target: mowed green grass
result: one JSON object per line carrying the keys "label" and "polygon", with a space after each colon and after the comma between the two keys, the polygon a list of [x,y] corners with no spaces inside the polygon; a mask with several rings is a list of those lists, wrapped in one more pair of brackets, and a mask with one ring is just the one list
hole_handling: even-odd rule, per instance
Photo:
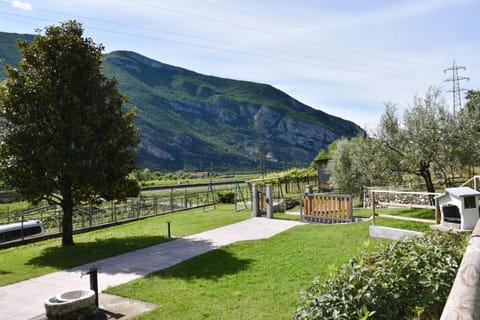
{"label": "mowed green grass", "polygon": [[[385,214],[406,217],[426,219],[435,220],[435,211],[431,209],[423,208],[379,208],[374,211],[378,214]],[[372,217],[372,209],[370,208],[360,209],[354,209],[353,214],[359,217]]]}
{"label": "mowed green grass", "polygon": [[215,228],[247,219],[251,216],[250,210],[235,212],[232,205],[217,205],[215,210],[204,212],[202,208],[168,214],[86,233],[73,236],[76,246],[63,248],[60,238],[43,241],[18,247],[0,250],[0,286],[16,282],[59,270],[76,266],[103,258],[112,256],[168,241],[167,234],[167,221],[171,221],[171,235],[176,236],[184,236]]}
{"label": "mowed green grass", "polygon": [[300,292],[308,287],[316,276],[325,276],[336,267],[346,262],[360,251],[366,243],[370,243],[369,248],[373,249],[385,240],[369,239],[369,222],[337,225],[304,225],[293,228],[269,239],[236,243],[191,259],[170,268],[156,272],[138,280],[107,290],[110,293],[150,302],[160,305],[157,309],[140,317],[141,319],[291,319],[295,309],[300,300]]}
{"label": "mowed green grass", "polygon": [[[383,208],[375,210],[377,214],[385,214],[393,216],[416,218],[424,219],[435,220],[435,214],[434,210],[421,208]],[[415,231],[424,232],[430,230],[431,224],[427,223],[411,221],[398,220],[387,218],[377,217],[375,224],[378,226],[391,227],[395,228],[411,230]],[[372,215],[372,208],[368,209],[354,209],[354,216],[361,217],[365,217],[370,218]]]}

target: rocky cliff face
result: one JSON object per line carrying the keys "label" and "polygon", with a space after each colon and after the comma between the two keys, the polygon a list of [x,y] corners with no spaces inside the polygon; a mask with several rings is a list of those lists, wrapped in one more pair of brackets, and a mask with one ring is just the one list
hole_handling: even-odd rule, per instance
{"label": "rocky cliff face", "polygon": [[260,156],[260,145],[265,146],[265,150],[273,164],[309,164],[321,148],[325,148],[333,141],[343,136],[351,136],[357,134],[361,129],[353,123],[311,108],[269,85],[232,80],[202,75],[188,70],[167,65],[132,52],[112,52],[105,56],[104,65],[105,74],[118,78],[120,88],[129,98],[131,103],[139,109],[138,124],[141,130],[142,146],[140,157],[143,164],[154,169],[181,169],[185,168],[200,170],[214,165],[218,169],[246,169],[256,167]]}

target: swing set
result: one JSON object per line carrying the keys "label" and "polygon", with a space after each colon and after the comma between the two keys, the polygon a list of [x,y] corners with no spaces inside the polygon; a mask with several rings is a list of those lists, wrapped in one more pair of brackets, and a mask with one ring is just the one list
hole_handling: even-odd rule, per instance
{"label": "swing set", "polygon": [[[205,194],[203,206],[203,212],[211,211],[216,209],[216,199],[214,190],[212,180],[210,180],[207,190]],[[236,181],[234,191],[234,202],[235,212],[239,212],[248,208],[243,192],[238,181]]]}

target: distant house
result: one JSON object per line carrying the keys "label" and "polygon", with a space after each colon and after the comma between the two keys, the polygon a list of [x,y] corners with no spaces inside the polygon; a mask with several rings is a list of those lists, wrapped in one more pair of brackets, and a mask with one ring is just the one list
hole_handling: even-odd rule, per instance
{"label": "distant house", "polygon": [[479,208],[480,192],[468,187],[460,187],[456,188],[446,188],[445,193],[436,197],[441,213],[441,222],[442,226],[455,229],[459,229],[463,231],[468,230],[473,230],[479,217]]}

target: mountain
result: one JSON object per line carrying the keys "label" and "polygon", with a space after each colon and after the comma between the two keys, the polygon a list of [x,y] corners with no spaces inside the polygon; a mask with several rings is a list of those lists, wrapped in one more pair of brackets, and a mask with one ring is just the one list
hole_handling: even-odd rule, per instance
{"label": "mountain", "polygon": [[[21,59],[21,55],[18,49],[17,44],[17,40],[24,40],[31,41],[34,39],[34,35],[22,34],[10,33],[6,33],[0,32],[0,60],[10,65],[17,65],[20,59]],[[0,80],[5,78],[6,74],[4,68],[0,66]]]}
{"label": "mountain", "polygon": [[[217,170],[244,170],[258,167],[258,159],[266,156],[270,167],[275,166],[279,168],[285,165],[304,165],[310,163],[321,148],[325,148],[333,141],[343,136],[352,136],[362,131],[356,124],[328,114],[305,105],[270,85],[227,79],[200,74],[189,70],[165,64],[130,51],[116,51],[104,55],[102,68],[106,77],[116,77],[120,90],[129,98],[129,107],[134,106],[139,110],[136,123],[139,128],[142,147],[139,157],[142,166],[157,170],[207,170],[212,166]],[[3,56],[4,52],[0,50],[0,57],[11,63],[13,55]],[[0,33],[0,44],[4,40],[5,34]]]}
{"label": "mountain", "polygon": [[254,161],[260,157],[259,149],[264,147],[270,160],[285,163],[307,164],[315,157],[319,150],[342,136],[352,136],[361,130],[358,126],[351,122],[330,115],[305,105],[270,85],[227,79],[204,75],[153,60],[133,52],[117,51],[104,56],[104,72],[107,76],[116,78],[119,82],[119,87],[129,98],[130,103],[139,109],[138,124],[141,129],[143,151],[140,158],[150,167],[154,167],[159,163],[161,167],[176,168],[184,167],[197,169],[208,168],[212,162],[216,168],[231,168],[259,166]]}

